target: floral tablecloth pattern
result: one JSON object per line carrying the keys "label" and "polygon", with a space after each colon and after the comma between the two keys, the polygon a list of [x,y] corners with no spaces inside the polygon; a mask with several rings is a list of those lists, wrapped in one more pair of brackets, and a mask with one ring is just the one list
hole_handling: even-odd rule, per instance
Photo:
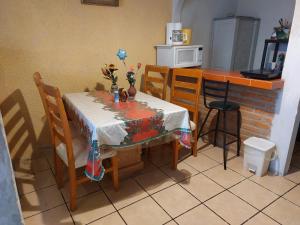
{"label": "floral tablecloth pattern", "polygon": [[73,93],[65,94],[63,98],[65,103],[68,114],[70,117],[80,128],[83,134],[87,136],[91,143],[90,148],[86,150],[89,151],[85,173],[90,179],[98,181],[102,179],[105,171],[101,161],[101,157],[99,149],[110,147],[117,148],[150,142],[155,139],[174,133],[178,138],[181,144],[190,149],[191,133],[188,111],[183,108],[141,92],[137,92],[135,100],[125,102],[113,103],[113,97],[110,93],[103,91],[93,91],[91,92]]}

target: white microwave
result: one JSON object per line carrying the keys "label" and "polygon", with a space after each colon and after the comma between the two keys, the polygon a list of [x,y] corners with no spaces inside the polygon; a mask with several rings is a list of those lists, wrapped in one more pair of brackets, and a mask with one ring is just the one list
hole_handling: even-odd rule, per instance
{"label": "white microwave", "polygon": [[203,46],[201,45],[183,45],[179,46],[169,45],[158,45],[156,46],[157,52],[157,65],[162,66],[167,66],[171,68],[193,67],[202,65],[203,50]]}

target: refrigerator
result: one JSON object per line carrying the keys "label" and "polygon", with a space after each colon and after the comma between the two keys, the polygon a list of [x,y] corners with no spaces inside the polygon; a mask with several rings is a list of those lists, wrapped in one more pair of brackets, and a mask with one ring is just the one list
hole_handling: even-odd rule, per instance
{"label": "refrigerator", "polygon": [[259,28],[260,23],[260,19],[251,17],[238,16],[234,17],[218,18],[213,20],[212,39],[210,58],[210,68],[227,71],[232,71],[249,70],[253,69],[253,65],[256,47]]}

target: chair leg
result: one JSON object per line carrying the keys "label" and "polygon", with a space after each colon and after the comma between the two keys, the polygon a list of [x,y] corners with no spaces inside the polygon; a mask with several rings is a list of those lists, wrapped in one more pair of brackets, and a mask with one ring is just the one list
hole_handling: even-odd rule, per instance
{"label": "chair leg", "polygon": [[179,156],[179,153],[178,140],[174,140],[172,143],[173,147],[173,156],[172,165],[172,169],[175,170],[177,169],[177,165]]}
{"label": "chair leg", "polygon": [[69,167],[69,173],[70,185],[69,189],[70,187],[70,210],[72,211],[76,210],[77,206],[77,198],[76,200],[77,194],[77,185],[76,172],[74,167],[73,169]]}
{"label": "chair leg", "polygon": [[241,155],[240,154],[240,148],[241,142],[240,133],[241,119],[241,115],[240,110],[237,110],[237,156]]}
{"label": "chair leg", "polygon": [[57,184],[57,185],[59,189],[63,187],[63,163],[61,159],[59,157],[56,152],[56,150],[54,150],[54,160],[55,172],[55,176]]}
{"label": "chair leg", "polygon": [[219,124],[220,110],[218,110],[216,124],[215,128],[214,141],[214,146],[216,146],[216,142],[218,131]]}
{"label": "chair leg", "polygon": [[223,157],[224,165],[224,169],[225,171],[227,167],[226,166],[227,158],[226,143],[226,111],[223,111]]}
{"label": "chair leg", "polygon": [[198,143],[197,139],[198,141],[197,136],[198,135],[195,129],[193,136],[194,136],[194,143],[192,145],[192,152],[194,157],[198,156],[197,155],[197,143]]}
{"label": "chair leg", "polygon": [[198,134],[197,139],[198,140],[203,130],[205,124],[212,110],[213,109],[209,109],[209,110],[201,126],[200,130]]}
{"label": "chair leg", "polygon": [[111,158],[112,170],[112,176],[113,184],[115,191],[118,191],[119,189],[119,180],[118,169],[119,171],[118,164],[118,160],[119,160],[117,156],[115,156]]}

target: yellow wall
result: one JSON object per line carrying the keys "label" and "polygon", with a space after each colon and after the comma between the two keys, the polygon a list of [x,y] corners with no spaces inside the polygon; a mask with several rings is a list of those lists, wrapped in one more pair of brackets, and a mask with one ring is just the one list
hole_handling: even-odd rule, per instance
{"label": "yellow wall", "polygon": [[[12,142],[12,148],[28,147],[29,139],[35,138],[39,142],[45,143],[44,135],[40,135],[41,131],[46,134],[45,121],[42,117],[44,113],[38,93],[32,79],[32,75],[35,71],[39,71],[47,82],[57,85],[63,93],[83,91],[86,87],[93,88],[96,82],[103,83],[107,89],[110,83],[102,78],[100,67],[105,63],[115,63],[120,68],[119,79],[119,86],[128,87],[123,68],[115,55],[118,48],[126,48],[128,55],[127,64],[135,64],[139,61],[145,64],[155,63],[155,50],[153,46],[164,42],[165,32],[165,24],[171,20],[171,11],[172,5],[171,0],[120,0],[120,7],[114,7],[87,5],[82,5],[79,0],[11,0],[0,2],[0,105],[5,122],[14,121],[7,125],[7,133],[11,142],[19,141],[15,147]],[[13,139],[13,133],[21,128],[24,122],[23,130]],[[11,117],[18,111],[23,115]],[[30,134],[32,130],[31,123],[33,124],[34,134]],[[140,76],[137,80],[137,87],[140,83]]]}

